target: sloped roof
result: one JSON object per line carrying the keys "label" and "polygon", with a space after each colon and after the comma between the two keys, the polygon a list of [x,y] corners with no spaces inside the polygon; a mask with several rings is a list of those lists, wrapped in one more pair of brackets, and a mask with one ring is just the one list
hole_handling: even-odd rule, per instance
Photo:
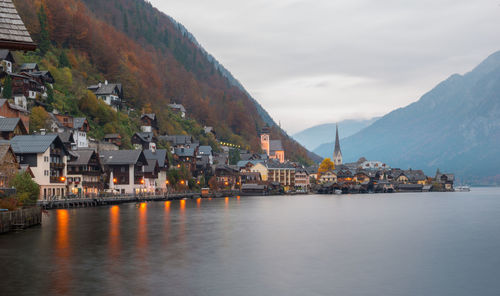
{"label": "sloped roof", "polygon": [[144,142],[149,143],[153,141],[154,135],[152,132],[136,132],[135,134],[140,140]]}
{"label": "sloped roof", "polygon": [[8,153],[11,148],[11,145],[9,143],[5,142],[4,143],[0,143],[0,159],[3,159],[7,153]]}
{"label": "sloped roof", "polygon": [[175,104],[169,104],[168,106],[173,109],[178,109],[182,112],[186,112],[186,111],[185,107],[181,104],[179,104],[173,103]]}
{"label": "sloped roof", "polygon": [[64,131],[60,133],[57,133],[57,134],[60,138],[63,143],[73,143],[74,141],[73,132],[68,130],[69,131]]}
{"label": "sloped roof", "polygon": [[100,156],[103,164],[108,165],[113,165],[136,164],[141,159],[146,165],[146,159],[143,154],[141,150],[116,150],[114,151],[101,151]]}
{"label": "sloped roof", "polygon": [[83,126],[86,120],[86,118],[84,117],[75,117],[73,120],[73,128],[76,129],[81,129]]}
{"label": "sloped roof", "polygon": [[268,169],[295,169],[295,167],[290,163],[281,163],[277,161],[268,161],[266,165]]}
{"label": "sloped roof", "polygon": [[270,143],[270,150],[273,151],[282,151],[284,150],[283,147],[281,140],[271,140]]}
{"label": "sloped roof", "polygon": [[45,152],[50,146],[54,142],[58,141],[67,154],[67,152],[61,140],[58,135],[54,134],[50,134],[48,135],[22,135],[14,137],[10,142],[13,150],[16,154],[20,154],[41,153]]}
{"label": "sloped roof", "polygon": [[31,37],[11,0],[0,0],[0,47],[3,48],[15,50],[35,50],[36,46]]}
{"label": "sloped roof", "polygon": [[[0,132],[12,132],[16,128],[20,121],[22,125],[22,122],[20,118],[0,118]],[[26,129],[24,127],[24,129],[26,133]]]}
{"label": "sloped roof", "polygon": [[147,159],[147,163],[144,167],[144,172],[149,173],[150,173],[154,172],[156,167],[158,163],[159,162],[155,159]]}
{"label": "sloped roof", "polygon": [[237,166],[240,168],[244,167],[249,163],[253,165],[251,166],[254,166],[259,163],[263,163],[265,161],[261,160],[241,160],[237,162]]}
{"label": "sloped roof", "polygon": [[[8,103],[9,104],[9,108],[25,113],[29,113],[27,112],[29,111],[21,107],[14,104]],[[2,107],[7,101],[7,99],[0,99],[0,107]]]}
{"label": "sloped roof", "polygon": [[13,60],[15,63],[15,61],[14,57],[10,51],[11,50],[5,49],[0,49],[0,60],[7,60],[9,58]]}
{"label": "sloped roof", "polygon": [[107,95],[112,94],[115,89],[115,87],[121,97],[122,93],[122,84],[120,83],[101,83],[100,87],[99,84],[89,86],[88,89],[92,91],[97,95]]}
{"label": "sloped roof", "polygon": [[95,152],[94,150],[78,150],[76,151],[72,151],[77,155],[77,159],[68,162],[69,165],[87,165]]}
{"label": "sloped roof", "polygon": [[145,113],[147,114],[142,114],[141,119],[145,117],[147,117],[151,119],[151,120],[155,120],[156,118],[156,117],[155,113]]}
{"label": "sloped roof", "polygon": [[192,137],[189,135],[172,135],[170,136],[167,135],[163,136],[159,136],[159,139],[162,140],[169,142],[171,142],[174,146],[176,145],[191,144],[192,142]]}
{"label": "sloped roof", "polygon": [[104,139],[121,139],[121,135],[116,133],[112,134],[105,134]]}
{"label": "sloped roof", "polygon": [[193,157],[195,152],[195,149],[193,148],[176,148],[174,152],[175,154],[176,155],[182,157]]}
{"label": "sloped roof", "polygon": [[167,150],[165,149],[156,149],[154,153],[153,151],[148,149],[149,150],[144,150],[143,152],[145,156],[148,161],[151,159],[157,160],[160,167],[164,167],[167,156]]}
{"label": "sloped roof", "polygon": [[38,72],[38,67],[37,63],[25,63],[21,65],[20,70],[20,71],[29,70],[34,70],[32,71],[37,70]]}
{"label": "sloped roof", "polygon": [[211,155],[212,153],[212,147],[210,146],[199,146],[198,151],[198,155]]}

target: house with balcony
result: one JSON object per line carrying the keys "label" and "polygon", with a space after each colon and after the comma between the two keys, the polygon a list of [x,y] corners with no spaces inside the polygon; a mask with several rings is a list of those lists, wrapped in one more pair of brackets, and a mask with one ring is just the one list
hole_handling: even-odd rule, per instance
{"label": "house with balcony", "polygon": [[146,158],[142,150],[118,150],[114,151],[101,151],[100,158],[108,177],[109,189],[118,191],[123,194],[140,194],[146,192],[146,187],[144,177],[145,175],[144,170],[148,163]]}
{"label": "house with balcony", "polygon": [[12,148],[17,158],[19,164],[24,165],[28,165],[33,173],[35,182],[40,185],[40,200],[59,199],[63,197],[67,194],[67,175],[66,166],[69,153],[58,135],[51,134],[49,135],[22,135],[14,137],[10,142]]}
{"label": "house with balcony", "polygon": [[100,99],[110,106],[115,110],[119,110],[121,107],[123,99],[123,89],[121,83],[109,83],[106,79],[104,83],[100,82],[96,85],[92,85],[87,88],[94,93],[98,99]]}
{"label": "house with balcony", "polygon": [[67,165],[67,178],[68,188],[71,194],[74,194],[80,197],[90,197],[95,196],[104,189],[104,184],[102,178],[104,171],[98,153],[93,150],[78,150],[73,152],[77,157],[69,161]]}
{"label": "house with balcony", "polygon": [[310,178],[309,174],[305,168],[300,167],[296,169],[295,174],[295,187],[307,191],[310,189]]}
{"label": "house with balcony", "polygon": [[272,160],[266,163],[268,171],[268,181],[274,183],[278,183],[283,187],[285,191],[287,191],[295,187],[295,178],[296,168],[290,163],[282,163],[277,160]]}

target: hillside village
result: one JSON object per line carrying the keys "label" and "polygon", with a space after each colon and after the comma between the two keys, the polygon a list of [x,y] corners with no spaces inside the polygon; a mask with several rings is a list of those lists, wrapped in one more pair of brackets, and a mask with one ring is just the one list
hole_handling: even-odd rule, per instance
{"label": "hillside village", "polygon": [[[10,22],[8,30],[0,31],[0,77],[2,97],[0,101],[0,129],[1,133],[0,150],[0,186],[7,192],[12,178],[19,172],[29,175],[40,187],[39,200],[43,201],[67,198],[92,198],[104,195],[125,194],[129,195],[166,194],[173,192],[198,191],[205,187],[213,191],[224,190],[235,190],[243,194],[274,194],[296,192],[342,193],[447,190],[453,190],[453,175],[437,173],[433,179],[425,176],[422,171],[393,169],[383,163],[361,159],[357,163],[343,164],[337,129],[333,166],[326,169],[322,165],[307,167],[297,162],[289,161],[281,139],[273,139],[269,125],[258,131],[260,135],[260,151],[253,151],[219,139],[216,146],[203,145],[193,135],[179,134],[161,134],[159,128],[160,120],[152,110],[144,110],[140,116],[140,129],[136,130],[130,140],[133,149],[127,149],[122,141],[124,135],[119,133],[107,133],[100,139],[89,136],[91,125],[87,117],[75,117],[51,107],[50,101],[56,80],[48,69],[43,69],[36,63],[17,63],[12,50],[33,51],[36,47],[12,4],[11,8],[2,7]],[[117,81],[104,81],[86,87],[99,101],[103,102],[115,112],[127,115],[133,110],[123,99],[128,87]],[[182,105],[173,101],[167,107],[182,118],[189,118],[189,111]],[[210,126],[204,126],[203,133],[217,139],[217,130]]]}

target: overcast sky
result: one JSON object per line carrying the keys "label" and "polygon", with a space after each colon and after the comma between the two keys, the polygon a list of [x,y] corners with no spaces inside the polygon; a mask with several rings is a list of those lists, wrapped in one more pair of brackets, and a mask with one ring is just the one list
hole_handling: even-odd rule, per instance
{"label": "overcast sky", "polygon": [[465,74],[490,54],[500,49],[500,0],[421,0],[417,1],[375,0],[213,0],[151,0],[152,4],[181,23],[195,36],[202,46],[222,63],[264,107],[276,121],[280,121],[284,129],[292,134],[313,125],[339,121],[344,119],[365,118],[383,115],[396,108],[404,106],[416,100],[438,83],[454,73]]}

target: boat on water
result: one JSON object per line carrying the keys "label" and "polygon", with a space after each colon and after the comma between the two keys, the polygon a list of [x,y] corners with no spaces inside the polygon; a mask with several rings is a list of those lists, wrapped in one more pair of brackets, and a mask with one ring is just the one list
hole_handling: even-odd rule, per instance
{"label": "boat on water", "polygon": [[342,194],[342,190],[336,189],[334,192],[334,194],[338,195]]}
{"label": "boat on water", "polygon": [[455,188],[455,192],[469,192],[471,191],[470,186],[464,185],[462,186],[458,186]]}

